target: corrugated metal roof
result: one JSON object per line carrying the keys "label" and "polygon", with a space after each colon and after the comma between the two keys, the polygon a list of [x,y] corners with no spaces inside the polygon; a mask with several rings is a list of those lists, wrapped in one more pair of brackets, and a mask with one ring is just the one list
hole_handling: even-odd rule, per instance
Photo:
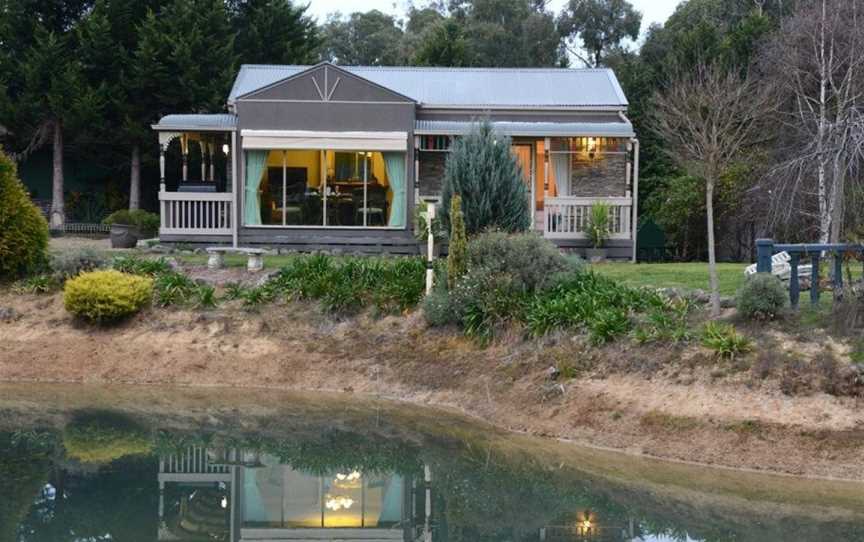
{"label": "corrugated metal roof", "polygon": [[152,126],[154,130],[187,130],[191,131],[198,130],[207,131],[232,130],[236,128],[237,124],[237,117],[233,114],[170,114],[162,117],[158,123]]}
{"label": "corrugated metal roof", "polygon": [[[606,69],[520,68],[457,68],[337,66],[342,69],[406,96],[426,107],[440,106],[449,107],[576,107],[580,108],[601,107],[623,108],[627,106],[627,100],[612,70]],[[313,66],[279,65],[242,65],[227,101],[232,104],[237,98],[309,69]]]}
{"label": "corrugated metal roof", "polygon": [[[632,125],[628,122],[519,122],[499,121],[492,123],[494,128],[503,135],[518,136],[568,137],[572,136],[591,137],[635,137]],[[441,121],[419,120],[415,122],[415,133],[424,134],[459,135],[467,132],[472,123],[465,121]]]}

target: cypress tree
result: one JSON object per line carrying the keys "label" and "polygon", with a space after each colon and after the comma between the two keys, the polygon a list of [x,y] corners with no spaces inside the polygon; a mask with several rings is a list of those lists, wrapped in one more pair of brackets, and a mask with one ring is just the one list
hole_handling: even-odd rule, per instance
{"label": "cypress tree", "polygon": [[447,264],[447,275],[448,289],[453,289],[458,281],[467,271],[467,239],[461,206],[461,197],[458,193],[451,198],[450,209],[451,225]]}
{"label": "cypress tree", "polygon": [[449,211],[451,199],[458,193],[461,197],[461,204],[467,235],[473,235],[489,229],[498,229],[510,233],[527,231],[531,225],[530,192],[523,179],[521,168],[512,153],[510,138],[497,134],[488,120],[474,125],[468,133],[455,141],[446,162],[444,175],[442,205],[442,222],[449,226],[451,218]]}
{"label": "cypress tree", "polygon": [[296,6],[289,0],[236,0],[229,3],[236,37],[235,50],[241,63],[274,64],[313,64],[319,59],[320,33],[314,20],[306,14],[309,4]]}

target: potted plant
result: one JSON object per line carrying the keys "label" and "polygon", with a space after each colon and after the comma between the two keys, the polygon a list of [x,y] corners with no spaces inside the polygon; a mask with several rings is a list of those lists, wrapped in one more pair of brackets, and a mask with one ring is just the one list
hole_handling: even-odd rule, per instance
{"label": "potted plant", "polygon": [[586,232],[589,240],[593,248],[586,250],[586,255],[588,260],[593,263],[601,262],[606,260],[608,254],[607,249],[603,246],[610,234],[610,225],[611,205],[606,202],[598,201],[591,205],[586,227]]}
{"label": "potted plant", "polygon": [[116,211],[103,220],[104,224],[110,225],[111,248],[134,248],[139,240],[151,238],[157,235],[160,220],[158,215],[142,210],[128,210],[124,209]]}

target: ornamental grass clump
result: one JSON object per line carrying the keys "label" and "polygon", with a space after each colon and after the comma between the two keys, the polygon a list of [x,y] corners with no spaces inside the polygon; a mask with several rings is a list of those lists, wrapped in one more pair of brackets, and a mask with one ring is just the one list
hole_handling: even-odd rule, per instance
{"label": "ornamental grass clump", "polygon": [[153,279],[127,274],[114,270],[103,270],[83,273],[66,281],[64,289],[64,306],[73,315],[95,323],[106,323],[116,321],[135,314],[150,303],[153,293]]}
{"label": "ornamental grass clump", "polygon": [[736,306],[739,313],[744,317],[750,320],[759,320],[764,321],[776,319],[786,305],[787,291],[780,279],[768,273],[759,273],[754,276],[750,277],[738,291],[736,297]]}

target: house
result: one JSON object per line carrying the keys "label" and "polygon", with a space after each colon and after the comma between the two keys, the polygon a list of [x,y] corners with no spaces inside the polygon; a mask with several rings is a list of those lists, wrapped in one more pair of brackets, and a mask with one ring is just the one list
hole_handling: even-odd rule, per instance
{"label": "house", "polygon": [[227,99],[228,114],[169,114],[153,125],[161,144],[160,237],[164,242],[277,246],[301,250],[340,248],[350,251],[418,252],[411,228],[416,206],[440,197],[445,160],[454,139],[465,133],[477,119],[488,118],[499,132],[509,137],[530,191],[536,230],[560,246],[579,251],[589,246],[584,230],[590,204],[602,200],[612,205],[611,258],[633,258],[638,185],[638,141],[626,116],[627,101],[611,69],[348,67],[324,63],[312,66],[242,65]]}

